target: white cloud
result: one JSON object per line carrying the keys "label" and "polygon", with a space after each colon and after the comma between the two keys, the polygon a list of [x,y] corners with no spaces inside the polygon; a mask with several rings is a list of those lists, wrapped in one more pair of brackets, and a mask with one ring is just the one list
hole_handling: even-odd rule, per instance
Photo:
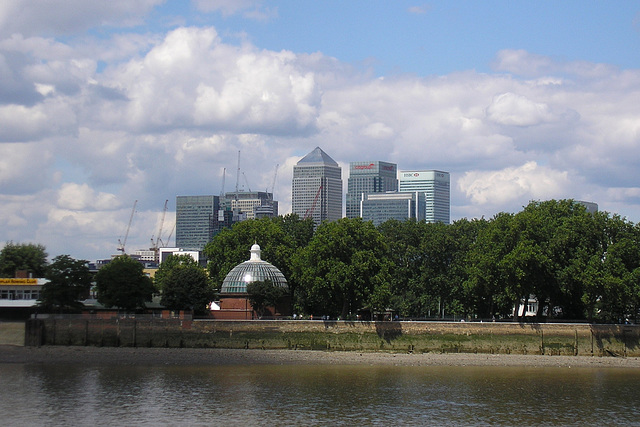
{"label": "white cloud", "polygon": [[58,197],[57,204],[60,208],[72,210],[111,210],[118,206],[117,200],[115,195],[102,192],[97,192],[86,184],[66,183],[61,186],[58,192]]}
{"label": "white cloud", "polygon": [[97,1],[75,0],[50,0],[45,2],[36,0],[4,0],[0,4],[0,35],[9,35],[15,33],[21,33],[26,35],[38,33],[61,34],[68,34],[101,25],[124,26],[139,24],[142,18],[154,7],[161,4],[164,0],[138,0],[134,1],[124,0]]}
{"label": "white cloud", "polygon": [[158,130],[176,127],[197,127],[245,133],[288,133],[308,132],[315,124],[319,99],[318,91],[313,74],[300,68],[296,63],[296,55],[285,51],[279,52],[259,51],[250,46],[238,48],[222,44],[214,29],[182,28],[171,32],[143,58],[134,60],[110,72],[110,86],[118,88],[132,101],[122,112],[122,120],[118,123],[128,123],[133,129],[148,130]]}
{"label": "white cloud", "polygon": [[511,167],[494,171],[471,171],[464,174],[458,181],[459,188],[470,198],[472,202],[481,205],[487,204],[498,205],[510,204],[515,201],[538,199],[547,199],[567,197],[571,183],[567,172],[554,170],[548,167],[540,166],[533,160],[517,167]]}
{"label": "white cloud", "polygon": [[554,120],[547,105],[543,103],[537,103],[521,95],[508,92],[497,95],[487,109],[487,115],[488,119],[498,124],[520,126],[533,126],[544,122]]}
{"label": "white cloud", "polygon": [[48,136],[54,135],[58,136],[75,134],[76,128],[76,117],[69,105],[62,101],[56,100],[46,100],[42,103],[31,107],[27,107],[15,104],[0,106],[0,142],[36,141]]}
{"label": "white cloud", "polygon": [[537,77],[550,75],[569,75],[589,79],[606,78],[607,75],[618,72],[616,67],[606,64],[596,64],[585,61],[564,61],[560,59],[533,53],[522,50],[505,49],[498,52],[493,63],[493,68],[499,71],[504,71],[522,76],[530,76]]}
{"label": "white cloud", "polygon": [[52,154],[49,147],[36,144],[0,144],[0,194],[9,195],[27,194],[34,193],[43,188],[49,186],[49,169],[52,158]]}

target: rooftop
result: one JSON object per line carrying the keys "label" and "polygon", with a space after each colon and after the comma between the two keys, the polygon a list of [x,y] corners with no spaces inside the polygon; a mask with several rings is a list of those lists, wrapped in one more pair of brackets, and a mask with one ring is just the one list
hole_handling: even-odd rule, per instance
{"label": "rooftop", "polygon": [[318,146],[314,150],[301,159],[298,163],[298,165],[308,163],[315,163],[328,164],[337,166],[338,164]]}

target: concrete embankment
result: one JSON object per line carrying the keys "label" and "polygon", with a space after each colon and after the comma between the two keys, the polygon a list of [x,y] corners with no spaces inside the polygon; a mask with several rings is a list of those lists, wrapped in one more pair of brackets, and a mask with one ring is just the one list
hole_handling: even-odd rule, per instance
{"label": "concrete embankment", "polygon": [[24,340],[27,346],[54,345],[124,347],[162,347],[276,349],[294,349],[431,353],[468,353],[585,356],[609,356],[640,357],[640,327],[633,325],[547,324],[515,323],[435,322],[359,322],[337,321],[243,321],[164,319],[153,318],[121,319],[46,318],[27,320]]}

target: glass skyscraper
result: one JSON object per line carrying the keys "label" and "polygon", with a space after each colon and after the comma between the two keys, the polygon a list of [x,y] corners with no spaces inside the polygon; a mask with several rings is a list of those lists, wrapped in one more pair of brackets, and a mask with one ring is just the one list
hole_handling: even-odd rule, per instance
{"label": "glass skyscraper", "polygon": [[362,162],[351,162],[348,183],[346,198],[346,218],[353,218],[360,217],[360,206],[363,194],[382,193],[398,190],[397,168],[396,164],[378,161],[364,161]]}
{"label": "glass skyscraper", "polygon": [[317,226],[324,221],[336,221],[342,217],[342,175],[340,166],[320,148],[316,148],[300,160],[293,168],[292,195],[292,212],[303,218],[311,217]]}
{"label": "glass skyscraper", "polygon": [[203,250],[206,244],[210,242],[214,234],[214,226],[218,218],[218,212],[220,208],[218,196],[208,195],[203,196],[176,196],[176,246],[185,250]]}
{"label": "glass skyscraper", "polygon": [[433,170],[426,170],[422,171],[400,171],[399,192],[420,192],[424,193],[425,199],[425,220],[428,222],[442,222],[446,224],[450,224],[450,176],[448,172]]}

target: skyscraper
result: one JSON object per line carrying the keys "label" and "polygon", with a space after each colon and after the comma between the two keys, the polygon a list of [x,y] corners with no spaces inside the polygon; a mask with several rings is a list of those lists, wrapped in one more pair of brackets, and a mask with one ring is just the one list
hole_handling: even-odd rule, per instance
{"label": "skyscraper", "polygon": [[442,222],[446,224],[450,224],[450,176],[448,172],[433,170],[426,170],[422,171],[400,171],[399,192],[414,192],[418,191],[424,193],[425,197],[425,220],[428,222]]}
{"label": "skyscraper", "polygon": [[316,148],[300,160],[293,168],[292,195],[292,212],[303,218],[310,217],[317,225],[324,221],[334,221],[342,218],[342,176],[340,166],[320,148]]}
{"label": "skyscraper", "polygon": [[219,196],[207,195],[203,196],[176,196],[176,246],[182,249],[189,250],[203,250],[207,243],[213,238],[215,225],[218,219],[219,203]]}
{"label": "skyscraper", "polygon": [[380,193],[391,191],[397,191],[398,187],[397,170],[397,164],[377,161],[369,162],[351,162],[346,199],[346,218],[355,218],[360,216],[360,206],[363,194]]}

